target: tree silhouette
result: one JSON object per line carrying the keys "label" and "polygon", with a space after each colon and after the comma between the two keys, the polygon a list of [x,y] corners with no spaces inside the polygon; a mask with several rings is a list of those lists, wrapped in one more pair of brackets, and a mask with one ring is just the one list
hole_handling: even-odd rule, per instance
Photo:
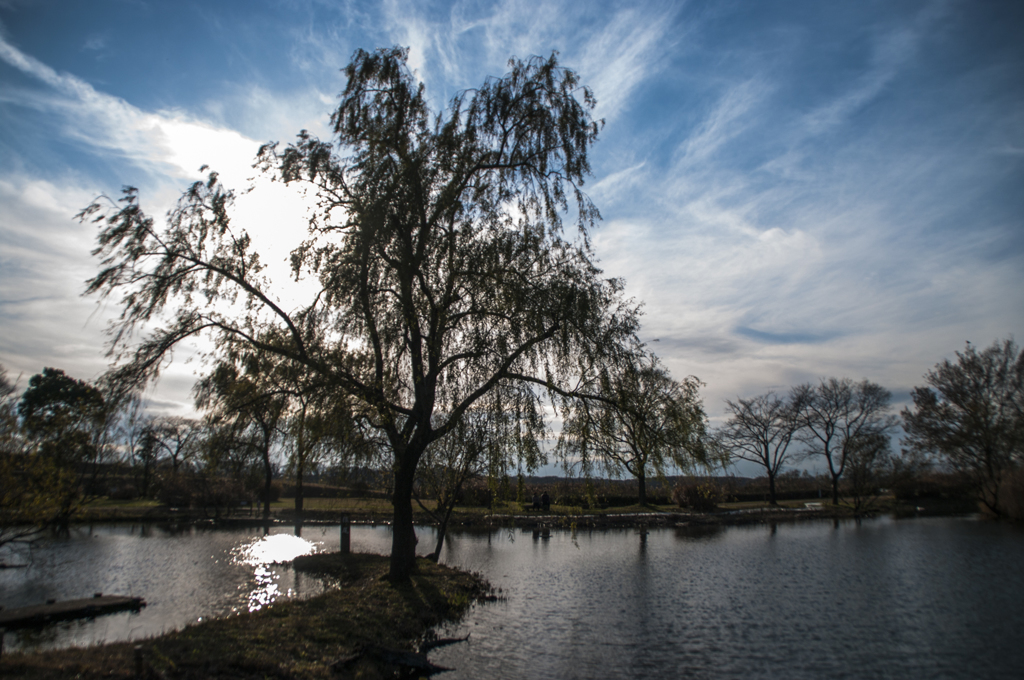
{"label": "tree silhouette", "polygon": [[[600,127],[591,117],[595,99],[555,57],[511,61],[509,73],[453,97],[445,112],[434,116],[406,63],[407,51],[395,47],[370,53],[359,50],[345,70],[348,81],[332,120],[334,139],[322,142],[304,131],[286,149],[270,143],[259,150],[259,167],[283,182],[306,186],[318,199],[306,240],[291,252],[294,275],[319,281],[321,289],[312,301],[289,310],[278,304],[247,233],[231,222],[232,193],[222,188],[215,173],[187,189],[162,230],[141,210],[136,189],[126,188],[120,209],[101,198],[80,215],[101,224],[96,252],[103,264],[87,291],[105,296],[120,294],[122,313],[112,329],[112,352],[127,359],[116,368],[119,381],[135,384],[153,379],[175,344],[200,333],[211,333],[221,353],[259,349],[297,366],[355,399],[359,416],[390,445],[395,484],[391,577],[406,579],[416,563],[411,498],[416,469],[427,446],[451,433],[464,414],[502,383],[527,384],[530,399],[580,392],[593,385],[594,365],[605,355],[621,352],[634,340],[638,311],[622,294],[622,282],[603,279],[590,250],[588,231],[600,215],[581,188],[589,171],[587,153]],[[571,204],[578,234],[570,240],[563,235],[562,217]],[[158,325],[137,343],[132,332]]]}
{"label": "tree silhouette", "polygon": [[727,400],[727,406],[731,416],[720,433],[721,441],[736,458],[756,463],[765,468],[769,484],[769,500],[771,505],[777,505],[776,494],[776,478],[790,457],[789,447],[800,425],[799,408],[794,402],[782,399],[770,392],[750,399]]}
{"label": "tree silhouette", "polygon": [[654,355],[644,355],[606,370],[600,380],[602,399],[569,399],[563,405],[563,428],[559,444],[563,457],[580,463],[588,475],[593,467],[599,467],[616,478],[625,472],[637,479],[639,505],[647,503],[646,484],[651,473],[663,478],[668,469],[692,470],[696,465],[712,466],[718,462],[707,431],[707,419],[698,391],[701,384],[693,375],[681,382],[674,381]]}
{"label": "tree silhouette", "polygon": [[907,437],[905,441],[915,452],[935,453],[957,470],[968,475],[975,484],[983,504],[997,515],[1003,512],[1000,488],[1007,474],[1024,463],[1024,354],[1011,339],[979,351],[969,343],[964,352],[956,352],[957,362],[945,360],[924,376],[929,386],[913,389],[914,410],[904,409],[902,416]]}
{"label": "tree silhouette", "polygon": [[852,453],[861,447],[866,438],[888,437],[888,433],[896,424],[895,416],[889,415],[890,392],[879,385],[866,380],[856,383],[849,379],[828,378],[815,386],[807,384],[794,387],[791,399],[798,405],[802,439],[809,446],[811,455],[820,455],[825,458],[831,479],[833,505],[839,504],[839,483]]}

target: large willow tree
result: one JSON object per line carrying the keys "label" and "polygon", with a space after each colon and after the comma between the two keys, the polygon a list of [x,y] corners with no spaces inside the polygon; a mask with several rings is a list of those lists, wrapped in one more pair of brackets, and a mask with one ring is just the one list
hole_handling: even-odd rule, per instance
{"label": "large willow tree", "polygon": [[[209,332],[223,356],[251,349],[274,355],[353,397],[364,426],[376,429],[391,448],[395,478],[392,578],[407,578],[416,561],[410,494],[418,463],[427,446],[452,432],[464,414],[481,405],[524,413],[534,411],[544,394],[574,394],[586,389],[594,366],[632,345],[638,313],[622,296],[620,282],[601,278],[586,236],[599,214],[581,188],[589,171],[587,155],[600,127],[591,115],[595,98],[555,57],[510,62],[510,73],[453,97],[445,112],[433,115],[406,64],[406,50],[357,51],[345,71],[348,81],[332,120],[334,138],[324,142],[303,131],[286,149],[270,143],[259,151],[259,166],[283,182],[308,186],[319,199],[306,239],[291,254],[294,275],[316,277],[322,289],[309,303],[290,310],[278,304],[244,227],[231,223],[232,193],[220,185],[215,174],[189,187],[162,229],[140,210],[136,189],[126,189],[120,208],[98,200],[81,215],[101,224],[96,254],[102,258],[101,272],[87,284],[89,293],[120,296],[122,313],[112,330],[112,353],[123,358],[116,370],[121,382],[137,384],[154,378],[171,349],[183,339]],[[561,217],[571,213],[577,228],[566,237]],[[500,387],[501,399],[482,399]]]}

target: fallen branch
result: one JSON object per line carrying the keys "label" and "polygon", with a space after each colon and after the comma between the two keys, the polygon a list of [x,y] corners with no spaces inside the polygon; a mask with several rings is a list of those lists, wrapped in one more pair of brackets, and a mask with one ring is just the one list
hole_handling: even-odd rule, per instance
{"label": "fallen branch", "polygon": [[465,637],[459,638],[441,638],[425,641],[420,646],[420,653],[425,654],[434,649],[469,640],[469,633]]}

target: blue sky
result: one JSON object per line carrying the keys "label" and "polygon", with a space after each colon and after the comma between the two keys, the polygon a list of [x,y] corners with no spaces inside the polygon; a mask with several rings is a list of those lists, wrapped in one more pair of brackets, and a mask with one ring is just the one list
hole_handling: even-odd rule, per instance
{"label": "blue sky", "polygon": [[[868,378],[890,388],[899,403],[930,367],[971,341],[982,346],[1024,333],[1024,3],[967,1],[804,2],[338,2],[38,1],[0,0],[0,362],[23,381],[48,365],[91,380],[105,369],[103,326],[116,310],[79,295],[97,266],[90,256],[94,230],[71,219],[98,194],[116,195],[123,183],[140,186],[144,209],[161,216],[204,163],[221,171],[228,184],[244,189],[257,146],[268,140],[288,141],[303,127],[326,137],[327,120],[344,82],[340,71],[355,49],[404,44],[436,110],[454,93],[505,72],[507,59],[555,51],[595,92],[606,125],[593,152],[589,193],[604,215],[593,242],[606,274],[626,278],[628,293],[646,304],[643,336],[677,376],[700,376],[709,415],[718,420],[726,398],[749,396],[828,376]],[[279,259],[302,237],[301,202],[266,189],[263,202],[239,207],[245,223]],[[151,396],[155,412],[185,412],[193,375],[203,367],[182,350]]]}

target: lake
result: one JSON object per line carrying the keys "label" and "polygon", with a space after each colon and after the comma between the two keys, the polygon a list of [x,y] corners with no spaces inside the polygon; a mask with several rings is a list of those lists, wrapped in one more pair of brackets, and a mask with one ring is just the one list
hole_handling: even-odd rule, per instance
{"label": "lake", "polygon": [[[1020,677],[1024,656],[1024,531],[1015,526],[969,518],[876,519],[855,523],[808,522],[738,527],[608,530],[577,533],[553,531],[548,538],[521,530],[455,534],[441,562],[482,573],[507,599],[475,605],[463,621],[440,632],[448,637],[470,634],[470,641],[432,652],[434,662],[457,669],[445,678],[680,678],[907,678]],[[257,609],[283,597],[305,597],[322,591],[321,582],[272,563],[306,551],[337,549],[339,527],[305,527],[300,540],[289,527],[277,527],[266,537],[261,530],[168,529],[108,525],[76,530],[69,537],[44,541],[32,550],[30,568],[0,571],[0,601],[9,607],[100,592],[142,595],[150,604],[143,611],[54,626],[42,632],[6,635],[5,648],[42,648],[146,637],[206,617]],[[387,527],[354,526],[352,540],[354,550],[386,552],[391,542]],[[430,529],[422,529],[421,547],[432,546]]]}

